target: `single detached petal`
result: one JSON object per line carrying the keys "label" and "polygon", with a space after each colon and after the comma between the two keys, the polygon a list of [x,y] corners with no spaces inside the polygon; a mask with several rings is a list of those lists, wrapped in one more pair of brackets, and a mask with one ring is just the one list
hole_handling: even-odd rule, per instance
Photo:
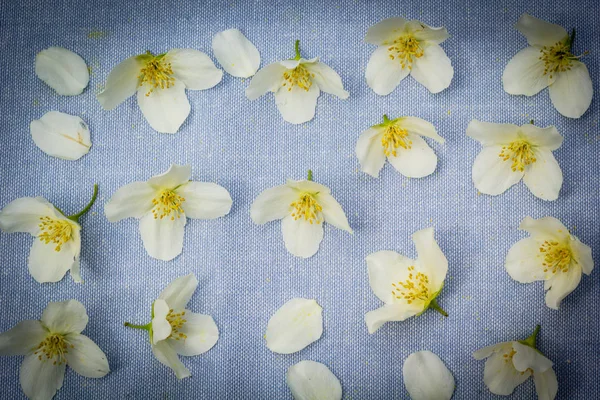
{"label": "single detached petal", "polygon": [[69,367],[82,376],[90,378],[100,378],[106,375],[110,370],[108,362],[105,353],[90,339],[86,335],[72,334],[65,338],[70,347],[65,355]]}
{"label": "single detached petal", "polygon": [[554,400],[557,394],[558,390],[558,383],[556,375],[553,369],[549,367],[545,372],[541,373],[534,373],[533,377],[538,398],[538,400]]}
{"label": "single detached petal", "polygon": [[185,92],[186,87],[180,80],[176,80],[171,87],[162,89],[158,88],[149,93],[150,88],[147,84],[139,88],[137,92],[137,96],[138,104],[144,116],[152,128],[158,132],[163,133],[176,133],[189,114],[191,108]]}
{"label": "single detached petal", "polygon": [[291,205],[298,197],[296,191],[291,187],[286,184],[267,189],[259,194],[252,204],[250,211],[251,218],[255,224],[263,224],[274,220],[281,219],[289,215],[290,215]]}
{"label": "single detached petal", "polygon": [[502,79],[504,90],[508,93],[514,95],[520,95],[533,96],[551,84],[556,79],[556,75],[551,78],[549,74],[545,74],[545,65],[544,61],[540,60],[541,52],[539,47],[527,47],[516,54],[508,63],[503,73]]}
{"label": "single detached petal", "polygon": [[313,256],[318,251],[320,243],[323,238],[323,223],[310,223],[302,218],[295,220],[290,214],[282,219],[281,228],[286,249],[292,254],[299,257],[306,258]]}
{"label": "single detached petal", "polygon": [[571,265],[567,272],[558,271],[551,281],[551,286],[546,295],[545,300],[547,306],[553,309],[558,309],[562,300],[576,289],[580,282],[582,274],[581,268]]}
{"label": "single detached petal", "polygon": [[159,298],[154,301],[153,306],[153,317],[151,322],[152,328],[152,341],[154,345],[170,336],[172,332],[172,328],[170,322],[166,318],[170,311],[170,307],[165,300]]}
{"label": "single detached petal", "polygon": [[212,48],[216,58],[223,68],[231,75],[236,77],[247,78],[253,76],[257,71],[260,65],[260,55],[258,49],[237,29],[229,29],[218,33],[213,37],[212,44]]}
{"label": "single detached petal", "polygon": [[83,304],[76,300],[70,300],[62,302],[49,302],[42,314],[41,322],[50,332],[63,334],[76,333],[80,333],[86,326],[89,319]]}
{"label": "single detached petal", "polygon": [[419,351],[408,356],[403,365],[403,378],[405,386],[412,400],[448,400],[452,397],[454,390],[455,382],[452,374],[437,355],[429,351]]}
{"label": "single detached petal", "polygon": [[87,87],[89,80],[89,72],[85,61],[78,55],[71,51],[61,47],[51,47],[38,53],[35,60],[35,72],[37,76],[60,95],[78,95]]}
{"label": "single detached petal", "polygon": [[173,190],[180,186],[189,182],[191,175],[191,165],[182,165],[172,164],[168,170],[164,173],[154,176],[148,180],[148,184],[156,189],[169,189]]}
{"label": "single detached petal", "polygon": [[179,214],[173,221],[169,218],[155,218],[153,214],[149,213],[141,218],[139,228],[144,247],[149,255],[154,258],[165,261],[171,260],[178,256],[183,250],[184,227],[186,223],[186,219],[185,214]]}
{"label": "single detached petal", "polygon": [[283,74],[288,69],[278,62],[267,65],[255,74],[245,92],[247,98],[251,100],[255,100],[270,91],[275,92],[280,89],[283,82]]}
{"label": "single detached petal", "polygon": [[171,309],[184,309],[198,286],[198,281],[194,274],[189,274],[178,278],[171,282],[160,294],[159,299],[164,299]]}
{"label": "single detached petal", "polygon": [[168,339],[171,345],[179,355],[186,356],[193,356],[203,354],[212,348],[218,340],[219,336],[219,332],[216,324],[211,316],[207,315],[193,313],[189,310],[185,310],[185,317],[186,321],[181,328],[178,329],[178,333],[185,335],[182,337]]}
{"label": "single detached petal", "polygon": [[314,118],[317,100],[320,93],[319,87],[313,83],[308,91],[295,85],[289,90],[284,87],[278,90],[275,94],[275,99],[277,107],[284,120],[293,124],[300,124],[311,120]]}
{"label": "single detached petal", "polygon": [[30,130],[34,143],[44,152],[48,155],[68,160],[76,160],[80,158],[88,152],[91,146],[90,134],[88,126],[81,118],[56,111],[51,111],[43,115],[39,120],[35,120],[30,123]]}
{"label": "single detached petal", "polygon": [[516,387],[526,381],[531,375],[531,371],[517,371],[511,362],[506,362],[505,354],[508,356],[513,348],[509,343],[507,348],[503,348],[502,351],[492,354],[486,361],[484,369],[484,382],[491,392],[498,395],[510,395]]}
{"label": "single detached petal", "polygon": [[527,38],[528,43],[532,46],[536,45],[541,46],[550,46],[567,38],[568,34],[564,28],[558,25],[544,21],[525,13],[519,19],[515,27],[515,28]]}
{"label": "single detached petal", "polygon": [[295,298],[290,300],[280,307],[273,316],[269,320],[265,336],[268,348],[275,353],[285,354],[289,354],[297,352],[303,349],[320,338],[323,332],[322,309],[314,299]]}
{"label": "single detached petal", "polygon": [[432,93],[438,93],[450,86],[454,73],[450,60],[446,55],[443,49],[438,45],[434,43],[429,43],[424,49],[424,53],[422,57],[415,59],[412,65],[411,75],[420,83],[428,89]]}
{"label": "single detached petal", "polygon": [[141,70],[144,64],[140,56],[133,56],[123,61],[113,68],[107,78],[103,91],[96,96],[103,109],[107,110],[111,110],[136,93],[140,83]]}
{"label": "single detached petal", "polygon": [[175,373],[178,379],[183,379],[192,375],[190,372],[183,364],[180,360],[175,350],[169,343],[169,341],[161,341],[155,345],[152,345],[152,349],[153,353],[159,362],[168,367],[172,369]]}
{"label": "single detached petal", "polygon": [[197,50],[191,49],[172,49],[165,56],[171,65],[173,72],[173,76],[176,82],[181,80],[187,89],[194,90],[202,90],[214,87],[221,81],[223,72],[216,67],[208,55]]}
{"label": "single detached petal", "polygon": [[398,59],[391,59],[387,46],[380,46],[374,51],[369,60],[366,68],[365,75],[368,86],[371,87],[376,94],[383,96],[390,94],[411,71],[408,67],[403,68]]}
{"label": "single detached petal", "polygon": [[402,147],[396,147],[397,156],[391,154],[387,156],[388,160],[396,170],[405,176],[413,178],[421,178],[429,175],[433,173],[437,165],[437,157],[435,153],[421,137],[413,134],[409,134],[408,138],[411,142],[411,147],[406,149]]}
{"label": "single detached petal", "polygon": [[541,199],[551,201],[557,199],[563,182],[563,176],[559,165],[551,151],[541,148],[534,150],[536,161],[526,168],[523,180],[525,184],[535,196]]}
{"label": "single detached petal", "polygon": [[361,166],[362,171],[376,178],[378,177],[380,171],[384,166],[386,158],[383,146],[381,142],[383,131],[377,128],[369,128],[361,133],[357,142],[355,150],[358,159]]}
{"label": "single detached petal", "polygon": [[529,369],[533,370],[535,376],[535,373],[541,373],[551,368],[553,364],[549,359],[545,357],[533,348],[518,342],[513,342],[513,348],[516,352],[513,356],[512,361],[515,368],[519,371],[525,371]]}
{"label": "single detached petal", "polygon": [[544,272],[545,267],[542,265],[544,261],[540,251],[540,242],[532,238],[527,238],[519,241],[510,248],[505,261],[505,267],[509,275],[515,280],[522,283],[530,283],[535,281],[548,279],[552,274],[549,272]]}
{"label": "single detached petal", "polygon": [[228,191],[221,186],[214,183],[196,182],[188,182],[177,189],[177,194],[183,197],[186,200],[182,203],[182,207],[187,217],[198,219],[213,219],[221,217],[228,214],[232,205],[232,200]]}
{"label": "single detached petal", "polygon": [[593,95],[593,85],[586,65],[578,61],[573,61],[569,70],[559,73],[554,83],[549,87],[550,98],[557,111],[564,116],[571,118],[579,118],[586,112],[591,103]]}
{"label": "single detached petal", "polygon": [[382,301],[387,304],[391,304],[394,300],[394,296],[392,294],[393,284],[398,284],[398,282],[404,280],[408,274],[408,268],[414,265],[415,261],[408,258],[393,251],[378,251],[367,256],[366,259],[368,269],[369,283],[374,294]]}
{"label": "single detached petal", "polygon": [[312,361],[304,360],[290,367],[287,372],[286,377],[286,381],[295,400],[342,400],[342,388],[340,383],[336,376],[324,365],[320,363]]}
{"label": "single detached petal", "polygon": [[320,193],[317,197],[318,202],[322,208],[322,212],[326,222],[334,226],[339,229],[344,230],[350,233],[353,233],[346,216],[340,204],[335,199],[331,194],[325,193]]}
{"label": "single detached petal", "polygon": [[344,88],[341,78],[338,73],[333,70],[332,68],[320,62],[306,64],[305,66],[309,72],[313,74],[312,79],[314,84],[315,82],[321,91],[334,95],[342,99],[346,99],[349,97],[349,93]]}
{"label": "single detached petal", "polygon": [[25,320],[20,322],[11,329],[0,334],[0,356],[26,355],[32,352],[45,338],[47,333],[40,321],[34,320]]}
{"label": "single detached petal", "polygon": [[383,45],[388,44],[402,34],[408,21],[401,17],[395,17],[391,18],[385,19],[374,25],[369,28],[365,38],[365,42],[376,45]]}
{"label": "single detached petal", "polygon": [[53,359],[44,359],[40,361],[37,354],[30,354],[25,357],[20,368],[20,382],[23,392],[29,399],[42,400],[51,400],[57,391],[62,387],[66,365],[65,363],[53,363]]}
{"label": "single detached petal", "polygon": [[520,135],[526,138],[527,141],[536,146],[552,151],[556,150],[562,146],[563,138],[558,131],[555,126],[549,126],[544,128],[538,127],[532,124],[526,124],[520,127]]}
{"label": "single detached petal", "polygon": [[415,304],[401,303],[396,304],[387,304],[375,310],[367,312],[365,315],[365,320],[369,333],[372,334],[376,332],[385,322],[403,321],[424,310],[422,306],[420,307]]}
{"label": "single detached petal", "polygon": [[427,121],[423,119],[415,117],[408,116],[402,117],[395,122],[402,128],[406,129],[409,133],[430,138],[440,143],[445,143],[445,139],[438,134],[436,129],[434,125]]}
{"label": "single detached petal", "polygon": [[58,213],[53,205],[45,199],[41,197],[32,198],[30,197],[25,197],[14,200],[5,206],[0,212],[0,229],[7,233],[20,232],[25,232],[35,236],[39,235],[41,218],[48,216],[56,217]]}
{"label": "single detached petal", "polygon": [[416,232],[411,236],[418,255],[418,262],[428,273],[431,287],[437,288],[441,288],[446,276],[448,268],[448,261],[434,238],[434,229],[430,227]]}
{"label": "single detached petal", "polygon": [[504,145],[516,140],[520,139],[520,135],[521,127],[513,124],[501,124],[472,120],[469,124],[466,131],[466,135],[480,142],[483,146]]}
{"label": "single detached petal", "polygon": [[524,174],[524,172],[518,170],[512,171],[512,161],[501,158],[500,155],[503,146],[497,145],[487,147],[484,147],[474,161],[472,169],[472,179],[476,188],[482,193],[490,195],[499,195],[521,180]]}
{"label": "single detached petal", "polygon": [[104,208],[105,214],[109,222],[117,222],[123,219],[131,217],[139,219],[150,212],[154,206],[152,200],[158,195],[157,190],[146,182],[135,182],[123,186],[116,191]]}
{"label": "single detached petal", "polygon": [[[80,253],[80,245],[79,232],[76,232],[77,240],[70,240],[61,246],[60,251],[56,251],[56,244],[51,242],[47,244],[38,238],[35,238],[29,254],[28,263],[28,268],[31,275],[38,283],[57,282],[63,278],[67,271],[69,271],[77,261]],[[75,281],[76,276],[73,277]]]}

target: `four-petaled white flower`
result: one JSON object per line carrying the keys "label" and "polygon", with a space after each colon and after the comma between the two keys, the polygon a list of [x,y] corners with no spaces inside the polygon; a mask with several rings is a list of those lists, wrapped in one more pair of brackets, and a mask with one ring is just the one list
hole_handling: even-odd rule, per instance
{"label": "four-petaled white flower", "polygon": [[174,371],[178,379],[182,379],[191,376],[190,371],[183,364],[177,355],[186,356],[195,356],[205,353],[215,345],[219,337],[219,331],[212,317],[208,315],[194,313],[190,311],[186,307],[198,285],[198,281],[193,273],[176,279],[168,285],[154,302],[152,306],[152,321],[145,325],[136,325],[125,322],[125,326],[148,331],[153,353],[160,362]]}
{"label": "four-petaled white flower", "polygon": [[107,219],[111,222],[115,222],[131,217],[140,219],[140,233],[145,249],[152,258],[168,261],[181,254],[183,247],[184,228],[187,217],[195,219],[214,219],[226,215],[231,210],[232,200],[227,190],[214,183],[195,182],[190,181],[191,169],[190,165],[181,166],[173,164],[166,173],[155,176],[145,182],[136,182],[123,186],[116,192],[105,206],[105,212]]}
{"label": "four-petaled white flower", "polygon": [[516,29],[526,37],[530,46],[520,51],[510,60],[505,69],[502,78],[504,90],[510,94],[532,96],[549,86],[550,98],[554,106],[560,114],[572,118],[578,118],[583,115],[590,106],[593,95],[593,87],[589,72],[585,64],[579,61],[582,56],[575,56],[572,52],[575,30],[570,37],[566,30],[561,26],[544,21],[524,13],[515,25]]}
{"label": "four-petaled white flower", "polygon": [[439,45],[449,37],[447,30],[443,27],[435,28],[416,20],[409,21],[399,17],[384,20],[370,27],[365,38],[365,42],[379,46],[370,57],[365,74],[368,85],[373,89],[376,94],[384,96],[390,94],[399,84],[409,74],[432,93],[440,92],[449,86],[454,75],[454,71],[450,60]]}
{"label": "four-petaled white flower", "polygon": [[472,120],[467,128],[467,135],[481,143],[483,148],[473,163],[472,172],[472,179],[476,188],[482,193],[490,195],[499,195],[523,179],[524,183],[536,197],[545,200],[557,200],[563,180],[561,168],[551,152],[562,146],[563,138],[554,126],[540,128],[530,124],[519,126],[512,124],[499,124]]}
{"label": "four-petaled white flower", "polygon": [[434,238],[434,228],[427,228],[416,232],[411,236],[417,251],[418,256],[417,260],[412,260],[393,251],[379,251],[366,257],[370,286],[374,293],[385,305],[378,309],[366,313],[365,318],[369,333],[375,333],[384,323],[392,321],[403,321],[408,318],[422,313],[431,307],[446,317],[446,312],[439,306],[436,300],[443,287],[448,268],[448,262]]}
{"label": "four-petaled white flower", "polygon": [[454,392],[455,386],[455,381],[452,374],[438,356],[430,351],[418,351],[408,356],[403,365],[403,380],[406,388],[410,396],[411,400],[450,400]]}
{"label": "four-petaled white flower", "polygon": [[281,228],[286,249],[295,256],[306,258],[313,256],[318,250],[323,237],[323,223],[326,222],[340,229],[353,233],[341,206],[330,193],[330,188],[312,181],[312,173],[309,169],[307,180],[296,181],[289,179],[286,184],[267,189],[258,196],[251,206],[251,217],[255,224],[264,224],[271,221],[282,219]]}
{"label": "four-petaled white flower", "polygon": [[476,360],[486,359],[484,370],[484,382],[491,392],[498,395],[510,395],[516,387],[525,382],[529,377],[533,376],[537,394],[539,400],[554,400],[558,390],[558,384],[556,375],[552,367],[553,363],[536,349],[536,337],[540,328],[539,324],[532,335],[525,340],[499,343],[476,351],[473,355]]}
{"label": "four-petaled white flower", "polygon": [[356,145],[356,152],[362,171],[374,177],[378,176],[385,163],[386,157],[396,170],[405,176],[416,178],[424,177],[434,172],[437,164],[437,156],[422,137],[427,137],[444,144],[444,139],[438,135],[434,125],[422,119],[414,117],[402,117],[391,120],[384,114],[384,122],[373,126],[361,133]]}
{"label": "four-petaled white flower", "polygon": [[546,217],[536,220],[527,216],[520,224],[519,229],[526,231],[532,236],[521,240],[511,247],[506,258],[505,267],[510,276],[515,280],[522,283],[529,283],[540,280],[545,281],[543,289],[547,290],[545,301],[547,306],[554,309],[558,309],[561,302],[565,297],[575,290],[580,282],[583,273],[588,275],[592,272],[594,265],[591,248],[569,233],[568,229],[557,219],[552,217]]}
{"label": "four-petaled white flower", "polygon": [[149,52],[128,58],[116,66],[108,75],[104,90],[97,97],[104,110],[111,110],[137,92],[137,102],[144,116],[152,128],[161,133],[176,133],[189,114],[191,107],[184,90],[202,90],[211,88],[221,81],[223,72],[217,68],[207,55],[199,51],[191,49],[172,49],[166,53],[154,55]]}
{"label": "four-petaled white flower", "polygon": [[21,355],[25,356],[20,369],[20,381],[23,392],[31,399],[40,400],[50,400],[62,386],[65,372],[67,365],[80,375],[90,378],[101,378],[109,372],[109,367],[105,354],[91,339],[81,333],[85,328],[88,322],[88,316],[84,307],[81,303],[75,300],[69,300],[62,302],[50,302],[42,313],[41,320],[26,320],[19,323],[13,328],[6,332],[0,334],[0,355],[7,356]]}
{"label": "four-petaled white flower", "polygon": [[294,400],[342,400],[342,387],[337,377],[324,364],[308,360],[304,360],[289,367],[286,376],[286,382],[292,393]]}
{"label": "four-petaled white flower", "polygon": [[246,91],[246,96],[251,100],[255,100],[270,91],[274,93],[277,107],[284,120],[293,124],[300,124],[313,119],[317,101],[321,91],[332,94],[342,99],[348,98],[349,93],[344,90],[340,76],[331,68],[325,64],[320,62],[318,57],[311,59],[302,58],[299,51],[299,40],[295,42],[296,58],[273,63],[268,65],[257,72]]}
{"label": "four-petaled white flower", "polygon": [[11,202],[0,211],[0,229],[8,233],[19,232],[29,233],[36,238],[31,248],[28,263],[29,272],[36,281],[42,283],[60,281],[68,270],[74,282],[81,282],[79,257],[81,248],[81,226],[78,222],[80,217],[87,213],[96,200],[97,194],[97,185],[95,185],[92,198],[86,207],[80,212],[74,215],[66,216],[57,208],[45,199],[41,197],[30,198],[32,197],[19,198]]}

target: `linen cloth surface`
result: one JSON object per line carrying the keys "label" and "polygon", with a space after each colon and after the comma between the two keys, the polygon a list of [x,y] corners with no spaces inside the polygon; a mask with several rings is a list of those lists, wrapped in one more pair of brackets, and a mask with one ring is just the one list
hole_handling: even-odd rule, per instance
{"label": "linen cloth surface", "polygon": [[[408,399],[402,380],[402,363],[411,352],[428,349],[439,355],[456,378],[455,399],[496,399],[483,384],[484,362],[473,359],[473,351],[498,342],[526,338],[540,322],[539,349],[554,362],[559,382],[558,399],[600,399],[599,271],[585,277],[557,312],[545,307],[543,283],[524,285],[513,281],[502,266],[509,247],[527,235],[516,228],[524,217],[555,216],[593,250],[597,268],[600,263],[599,83],[600,33],[596,0],[568,1],[273,1],[154,1],[4,0],[0,2],[0,136],[0,208],[20,196],[42,196],[69,214],[79,211],[89,200],[94,182],[99,184],[99,199],[82,223],[81,271],[85,284],[76,284],[67,276],[56,284],[37,284],[27,272],[27,258],[33,238],[26,234],[1,234],[0,332],[25,319],[39,319],[47,302],[77,299],[86,306],[91,321],[84,331],[107,355],[112,372],[103,379],[85,379],[69,369],[55,399],[292,399],[284,379],[288,367],[304,359],[322,362],[341,380],[345,399]],[[132,97],[113,111],[103,111],[95,98],[111,69],[124,58],[150,50],[157,54],[173,48],[194,48],[207,53],[216,62],[210,46],[214,33],[230,28],[238,28],[259,48],[263,65],[294,56],[293,41],[300,38],[303,57],[318,56],[340,74],[350,97],[344,101],[322,92],[314,120],[298,126],[283,122],[270,93],[251,103],[243,94],[250,81],[226,75],[216,88],[187,92],[193,110],[177,134],[158,134],[150,128]],[[166,171],[172,163],[193,165],[193,180],[215,182],[229,190],[234,202],[230,214],[214,221],[188,220],[183,253],[170,263],[151,259],[143,249],[136,219],[110,224],[102,207],[119,187]],[[464,134],[471,119],[502,123],[555,125],[566,140],[555,154],[565,177],[559,200],[548,203],[534,197],[522,182],[498,197],[479,195],[471,180],[471,167],[481,145]],[[524,11],[577,32],[574,53],[591,52],[585,58],[597,94],[585,116],[575,120],[562,117],[551,104],[547,89],[534,97],[512,96],[503,91],[501,77],[508,60],[528,43],[513,26]],[[411,234],[430,225],[449,262],[448,278],[438,301],[450,315],[446,319],[431,309],[419,317],[386,325],[369,336],[363,314],[382,305],[369,287],[365,256],[379,250],[393,250],[416,259]],[[434,96],[409,76],[388,97],[377,96],[367,85],[363,73],[374,47],[362,41],[369,26],[394,15],[419,20],[433,26],[446,26],[451,36],[442,46],[454,65],[455,77],[448,89]],[[289,178],[304,179],[310,167],[317,182],[327,185],[346,211],[354,236],[327,225],[320,251],[310,259],[295,258],[284,249],[279,221],[257,227],[250,219],[250,204],[260,192]],[[151,303],[170,281],[192,271],[201,282],[188,307],[195,312],[213,315],[221,335],[215,347],[201,356],[182,358],[193,377],[180,381],[153,357],[145,332],[123,327],[123,322],[149,323]],[[446,140],[444,145],[428,141],[439,157],[436,173],[423,179],[406,179],[387,164],[377,180],[361,172],[353,149],[360,132],[380,122],[384,113],[392,117],[411,115],[431,121]],[[323,338],[294,355],[277,355],[267,349],[263,336],[271,314],[292,297],[315,298],[324,310]],[[89,154],[74,162],[48,157],[33,144],[28,124],[52,109],[80,116],[90,125],[93,145]],[[91,68],[90,84],[81,96],[60,97],[34,75],[34,54],[50,46],[62,46],[80,54]],[[0,362],[0,399],[24,399],[17,374],[22,357],[1,357]],[[517,388],[512,399],[536,399],[532,379]]]}

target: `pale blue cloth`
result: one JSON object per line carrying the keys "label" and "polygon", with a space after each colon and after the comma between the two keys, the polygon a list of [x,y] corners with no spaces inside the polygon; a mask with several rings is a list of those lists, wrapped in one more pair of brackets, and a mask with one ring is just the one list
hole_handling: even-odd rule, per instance
{"label": "pale blue cloth", "polygon": [[[325,363],[341,381],[345,399],[408,399],[402,381],[402,363],[411,352],[428,348],[442,358],[456,379],[455,399],[493,399],[483,382],[483,362],[472,359],[472,352],[488,344],[527,337],[538,322],[542,324],[538,347],[554,362],[560,385],[558,399],[600,399],[599,271],[592,272],[555,312],[544,305],[543,283],[523,285],[511,280],[502,265],[510,246],[527,235],[516,230],[523,217],[556,216],[595,251],[596,263],[600,263],[599,84],[600,30],[597,1],[441,1],[429,2],[209,1],[25,1],[1,0],[0,5],[0,172],[0,208],[19,196],[43,196],[70,214],[78,211],[89,200],[94,182],[100,185],[100,199],[83,221],[82,274],[85,284],[75,284],[68,276],[59,283],[38,285],[27,272],[27,256],[33,239],[25,234],[0,234],[2,261],[0,280],[0,332],[22,320],[39,318],[47,302],[74,298],[85,304],[91,320],[84,332],[106,352],[112,372],[103,379],[86,379],[68,369],[58,399],[292,399],[285,383],[286,368],[305,358]],[[346,102],[322,93],[314,121],[296,127],[281,120],[271,93],[251,103],[243,93],[249,82],[226,75],[214,89],[188,92],[193,112],[176,135],[158,134],[147,125],[133,98],[111,112],[103,111],[95,97],[111,68],[127,57],[148,50],[158,53],[177,47],[200,49],[213,58],[210,41],[216,32],[236,26],[259,48],[263,65],[293,56],[293,41],[300,38],[303,57],[319,56],[340,74],[350,97]],[[112,224],[103,216],[103,205],[120,186],[164,172],[171,163],[192,164],[194,180],[217,182],[229,190],[234,201],[230,215],[214,221],[188,221],[183,254],[170,263],[153,260],[144,252],[135,219]],[[478,194],[471,181],[471,165],[481,146],[464,134],[471,119],[522,124],[533,118],[538,126],[556,125],[566,142],[555,154],[566,178],[557,202],[537,200],[522,183],[496,198]],[[552,107],[547,90],[532,98],[510,96],[502,90],[501,75],[508,60],[527,44],[513,26],[524,11],[577,31],[575,52],[591,51],[585,58],[597,93],[588,112],[578,120],[564,118]],[[402,323],[388,323],[374,335],[368,335],[363,314],[382,305],[369,288],[364,256],[386,248],[414,257],[411,233],[434,225],[438,242],[449,259],[449,274],[439,302],[451,315],[445,319],[432,310]],[[442,46],[456,69],[450,88],[435,96],[409,77],[388,97],[376,96],[364,80],[364,69],[375,47],[362,41],[369,26],[397,14],[447,28],[451,36]],[[308,260],[294,258],[284,248],[278,222],[256,227],[249,218],[249,205],[260,192],[290,178],[301,179],[311,167],[316,181],[328,186],[347,212],[354,235],[326,226],[320,252]],[[173,278],[194,272],[201,282],[188,308],[214,317],[222,335],[214,348],[204,355],[183,359],[193,376],[178,383],[173,372],[154,359],[144,332],[123,328],[123,322],[148,323],[151,303]],[[360,172],[354,149],[359,132],[380,121],[383,114],[419,116],[433,123],[447,144],[430,143],[440,159],[436,173],[424,179],[404,179],[388,163],[377,180]],[[263,337],[268,319],[284,302],[294,297],[315,298],[324,308],[324,336],[297,355],[275,355],[266,348]],[[50,158],[33,145],[28,124],[52,109],[80,116],[91,126],[93,148],[77,163]],[[90,85],[80,97],[59,97],[34,75],[34,55],[49,46],[64,46],[81,55],[91,68]],[[23,399],[17,374],[22,357],[1,357],[0,362],[0,399]],[[536,399],[532,380],[515,390],[514,399]]]}

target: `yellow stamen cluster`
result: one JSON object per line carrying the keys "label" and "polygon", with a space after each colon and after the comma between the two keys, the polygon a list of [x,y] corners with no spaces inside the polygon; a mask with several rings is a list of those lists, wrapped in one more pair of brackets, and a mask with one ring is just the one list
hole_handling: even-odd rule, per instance
{"label": "yellow stamen cluster", "polygon": [[418,300],[423,301],[427,301],[430,299],[431,295],[429,288],[429,280],[428,276],[420,272],[414,273],[415,267],[411,265],[408,269],[409,273],[408,278],[404,281],[400,281],[396,284],[392,282],[392,295],[397,299],[402,299],[406,300],[408,304],[412,304],[413,302]]}
{"label": "yellow stamen cluster", "polygon": [[51,243],[56,244],[55,251],[59,252],[62,246],[71,239],[73,228],[70,222],[63,220],[57,220],[47,216],[43,217],[40,217],[39,227],[41,231],[39,235],[39,239],[46,244],[50,244]]}
{"label": "yellow stamen cluster", "polygon": [[148,84],[150,88],[146,94],[148,97],[156,88],[164,89],[169,88],[174,85],[175,79],[173,76],[173,70],[170,62],[166,61],[164,56],[160,57],[153,57],[149,59],[141,70],[138,77],[140,80],[140,86]]}
{"label": "yellow stamen cluster", "polygon": [[291,215],[295,221],[302,218],[312,224],[315,222],[318,224],[321,223],[323,218],[321,214],[322,208],[313,196],[309,193],[305,193],[296,201],[290,204],[293,209]]}
{"label": "yellow stamen cluster", "polygon": [[539,249],[542,254],[544,262],[542,264],[544,268],[544,272],[550,272],[554,274],[561,271],[565,273],[568,271],[572,261],[574,261],[572,252],[569,246],[555,241],[546,240],[542,244]]}
{"label": "yellow stamen cluster", "polygon": [[295,68],[291,70],[286,71],[283,75],[285,81],[282,86],[287,88],[290,92],[295,84],[302,89],[308,91],[312,85],[312,79],[316,76],[310,73],[304,65],[300,64]]}
{"label": "yellow stamen cluster", "polygon": [[533,151],[533,146],[525,140],[517,140],[506,146],[503,146],[499,156],[504,161],[512,160],[512,164],[511,168],[514,173],[516,170],[523,172],[526,166],[536,162],[535,155]]}
{"label": "yellow stamen cluster", "polygon": [[382,137],[381,142],[386,156],[391,156],[389,155],[397,156],[397,148],[401,147],[405,149],[410,149],[412,146],[412,141],[408,139],[408,131],[393,124],[387,127]]}
{"label": "yellow stamen cluster", "polygon": [[545,65],[544,75],[549,75],[549,78],[553,78],[554,74],[571,70],[572,65],[572,61],[575,57],[570,51],[568,44],[562,41],[560,41],[549,47],[545,46],[540,50],[541,55],[538,59],[543,61]]}
{"label": "yellow stamen cluster", "polygon": [[179,219],[183,213],[182,203],[186,200],[185,199],[172,190],[166,189],[161,192],[160,195],[152,200],[154,207],[152,211],[155,219],[162,219],[165,217],[170,216],[170,220],[175,220],[175,215]]}
{"label": "yellow stamen cluster", "polygon": [[415,58],[419,58],[424,55],[424,51],[420,46],[419,42],[412,34],[408,34],[399,37],[392,42],[388,49],[390,59],[399,61],[402,68],[408,67],[409,70],[412,69],[412,64]]}
{"label": "yellow stamen cluster", "polygon": [[183,318],[187,312],[183,311],[175,314],[173,309],[170,310],[166,318],[170,324],[172,329],[171,334],[168,338],[172,338],[176,340],[183,340],[187,339],[187,335],[179,331],[187,321],[187,320]]}
{"label": "yellow stamen cluster", "polygon": [[50,334],[36,347],[34,353],[38,358],[41,361],[53,360],[53,365],[60,365],[66,362],[66,356],[69,348],[74,348],[74,346],[67,343],[62,335],[58,334]]}

